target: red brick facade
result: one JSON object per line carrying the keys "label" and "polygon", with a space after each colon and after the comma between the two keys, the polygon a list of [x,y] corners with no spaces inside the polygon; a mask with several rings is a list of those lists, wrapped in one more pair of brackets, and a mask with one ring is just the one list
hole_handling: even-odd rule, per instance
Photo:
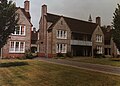
{"label": "red brick facade", "polygon": [[31,33],[32,25],[30,20],[31,20],[30,14],[29,11],[29,1],[25,1],[24,5],[25,7],[26,8],[22,8],[18,7],[16,12],[18,13],[20,18],[19,19],[18,24],[19,28],[19,32],[13,32],[15,33],[11,35],[8,40],[6,44],[2,49],[2,57],[5,58],[16,58],[20,57],[19,58],[24,56],[26,50],[30,49],[31,45]]}
{"label": "red brick facade", "polygon": [[[74,56],[93,56],[95,52],[94,51],[95,49],[99,50],[96,52],[101,55],[103,54],[104,56],[106,49],[104,48],[108,48],[111,49],[110,54],[111,57],[113,53],[114,54],[117,55],[117,50],[112,40],[111,45],[105,45],[106,35],[103,31],[101,25],[101,19],[100,17],[96,17],[96,22],[94,23],[91,21],[85,21],[68,17],[58,15],[49,13],[47,13],[47,5],[43,5],[41,10],[41,18],[39,24],[39,32],[40,36],[38,42],[39,40],[39,47],[40,51],[38,54],[38,56],[43,57],[53,57],[57,55],[57,53],[61,53],[65,55],[65,54],[69,52]],[[67,38],[62,38],[62,37],[63,32],[65,36],[65,30],[67,33]],[[56,36],[59,36],[60,34],[61,38],[60,38]],[[66,50],[64,53],[63,51],[66,49]]]}

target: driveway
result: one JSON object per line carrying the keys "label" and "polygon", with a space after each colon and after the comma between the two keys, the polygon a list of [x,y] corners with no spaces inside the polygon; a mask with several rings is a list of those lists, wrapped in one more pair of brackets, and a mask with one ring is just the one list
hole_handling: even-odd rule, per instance
{"label": "driveway", "polygon": [[107,74],[117,75],[120,76],[120,67],[116,67],[107,65],[93,64],[89,63],[77,62],[73,61],[69,61],[65,59],[56,59],[42,58],[36,58],[36,60],[44,61],[47,62],[61,65],[70,66],[76,68],[83,69],[91,71],[99,72]]}

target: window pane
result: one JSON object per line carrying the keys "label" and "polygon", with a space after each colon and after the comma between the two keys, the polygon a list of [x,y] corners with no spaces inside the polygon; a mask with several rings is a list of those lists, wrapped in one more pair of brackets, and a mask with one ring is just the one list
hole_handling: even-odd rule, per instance
{"label": "window pane", "polygon": [[20,44],[20,51],[24,51],[24,43],[22,41]]}
{"label": "window pane", "polygon": [[21,27],[21,35],[23,35],[25,31],[25,26],[23,24]]}
{"label": "window pane", "polygon": [[60,53],[62,50],[62,44],[60,44]]}
{"label": "window pane", "polygon": [[59,29],[57,32],[57,37],[59,37]]}
{"label": "window pane", "polygon": [[67,38],[67,31],[65,31],[65,38]]}
{"label": "window pane", "polygon": [[14,51],[14,42],[11,42],[10,45],[10,51]]}
{"label": "window pane", "polygon": [[11,42],[11,48],[14,48],[14,42]]}
{"label": "window pane", "polygon": [[61,31],[61,38],[63,34],[62,35],[63,31]]}
{"label": "window pane", "polygon": [[15,51],[19,51],[19,42],[16,42],[15,49]]}
{"label": "window pane", "polygon": [[15,30],[17,35],[18,34],[20,33],[20,26],[16,26]]}

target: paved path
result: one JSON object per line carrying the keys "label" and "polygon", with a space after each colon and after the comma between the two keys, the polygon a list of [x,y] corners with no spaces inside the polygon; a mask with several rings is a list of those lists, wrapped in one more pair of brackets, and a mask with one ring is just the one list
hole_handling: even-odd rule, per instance
{"label": "paved path", "polygon": [[117,67],[106,65],[95,64],[87,63],[80,62],[70,61],[63,59],[55,59],[41,58],[37,58],[38,60],[47,62],[57,64],[68,66],[75,67],[76,68],[88,70],[93,71],[104,73],[109,74],[116,75],[120,76],[120,67]]}

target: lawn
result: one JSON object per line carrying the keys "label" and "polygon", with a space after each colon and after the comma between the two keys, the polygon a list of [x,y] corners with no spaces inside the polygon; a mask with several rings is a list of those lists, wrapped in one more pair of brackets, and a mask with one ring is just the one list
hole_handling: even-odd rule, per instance
{"label": "lawn", "polygon": [[113,59],[109,58],[99,58],[85,57],[74,57],[72,58],[67,58],[67,60],[75,61],[80,62],[90,63],[97,64],[108,65],[120,67],[120,61],[114,61]]}
{"label": "lawn", "polygon": [[120,86],[120,77],[118,76],[109,75],[95,72],[92,71],[82,70],[76,68],[65,66],[58,65],[44,62],[39,61],[35,60],[4,60],[0,61],[0,86]]}

